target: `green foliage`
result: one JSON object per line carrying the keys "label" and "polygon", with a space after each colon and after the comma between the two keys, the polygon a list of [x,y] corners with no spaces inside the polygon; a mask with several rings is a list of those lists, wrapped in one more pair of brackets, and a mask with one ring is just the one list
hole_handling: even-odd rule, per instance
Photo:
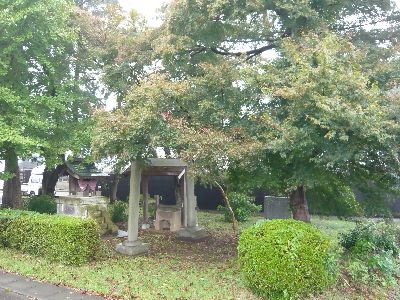
{"label": "green foliage", "polygon": [[116,200],[114,204],[110,204],[108,207],[108,210],[110,214],[112,222],[116,223],[117,222],[126,222],[128,219],[128,203],[124,201],[122,201]]}
{"label": "green foliage", "polygon": [[[243,194],[233,192],[228,194],[229,199],[231,207],[234,213],[236,220],[239,222],[247,221],[254,213],[261,211],[261,206],[254,203],[254,199]],[[231,222],[231,217],[228,209],[224,206],[218,206],[218,210],[222,211],[224,215],[225,222]]]}
{"label": "green foliage", "polygon": [[362,214],[363,211],[356,199],[354,194],[351,188],[347,186],[340,184],[335,186],[333,183],[321,186],[316,186],[306,191],[306,195],[310,212],[312,214],[328,216],[346,217],[363,215]]}
{"label": "green foliage", "polygon": [[240,237],[238,247],[238,255],[242,273],[248,285],[256,294],[269,299],[287,299],[300,298],[306,295],[321,291],[333,283],[336,277],[336,263],[330,248],[329,239],[315,227],[305,223],[293,220],[273,220],[259,223],[243,231]]}
{"label": "green foliage", "polygon": [[[154,232],[146,232],[140,237],[146,242],[151,243],[154,249],[163,249],[148,256],[138,257],[134,259],[116,254],[114,248],[115,243],[120,243],[118,238],[102,240],[103,247],[108,249],[102,258],[86,265],[78,266],[64,265],[41,258],[36,258],[8,248],[0,248],[0,268],[8,271],[55,284],[60,284],[83,290],[93,291],[110,298],[115,298],[129,300],[135,297],[145,300],[158,299],[162,297],[166,299],[194,299],[211,299],[215,300],[238,299],[255,300],[259,298],[246,289],[239,275],[237,264],[231,260],[236,258],[235,244],[231,243],[232,231],[230,225],[222,220],[222,214],[214,211],[199,211],[199,225],[211,231],[216,243],[208,244],[206,248],[204,243],[192,243],[178,242],[174,239],[167,239]],[[399,289],[378,288],[374,286],[367,290],[357,282],[349,281],[350,286],[339,280],[339,286],[328,290],[317,299],[341,300],[358,299],[399,299]],[[312,217],[312,222],[317,224],[317,227],[334,239],[341,232],[347,231],[356,225],[352,222],[332,218],[318,218]],[[251,226],[262,217],[252,217],[249,221],[238,224],[241,229]],[[377,291],[382,294],[388,292],[390,296],[378,295]],[[160,295],[160,286],[165,286],[162,290]]]}
{"label": "green foliage", "polygon": [[391,252],[394,256],[398,256],[400,253],[400,245],[398,240],[397,240],[399,232],[394,226],[390,224],[370,222],[359,222],[354,229],[341,235],[341,245],[347,250],[353,253],[366,253],[377,252],[375,253],[384,252]]}
{"label": "green foliage", "polygon": [[77,218],[68,216],[54,216],[28,212],[4,210],[0,210],[0,223],[1,229],[0,241],[4,246],[19,250],[26,253],[47,258],[47,259],[65,264],[79,265],[90,261],[95,257],[100,245],[100,240],[98,232],[98,226],[94,220]]}
{"label": "green foliage", "polygon": [[29,198],[29,199],[26,206],[28,211],[34,211],[40,213],[52,214],[56,214],[57,212],[57,205],[53,198],[51,196],[47,195],[38,195],[40,196],[36,196]]}
{"label": "green foliage", "polygon": [[341,234],[340,244],[346,249],[347,257],[347,268],[351,277],[366,284],[373,283],[377,283],[383,285],[391,285],[396,284],[396,277],[400,275],[400,260],[399,262],[400,246],[398,238],[400,230],[391,224],[369,222],[365,223],[358,223],[354,229],[346,233]]}

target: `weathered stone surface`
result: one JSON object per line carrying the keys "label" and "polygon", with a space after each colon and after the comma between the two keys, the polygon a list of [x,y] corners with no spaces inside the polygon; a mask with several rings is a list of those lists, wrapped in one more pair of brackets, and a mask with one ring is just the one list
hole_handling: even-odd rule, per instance
{"label": "weathered stone surface", "polygon": [[266,219],[285,219],[292,218],[292,214],[290,208],[290,202],[289,198],[285,197],[266,196],[264,201],[264,215]]}
{"label": "weathered stone surface", "polygon": [[148,253],[149,249],[149,244],[145,243],[141,243],[143,242],[137,240],[137,241],[130,243],[128,241],[124,241],[124,242],[119,244],[115,247],[117,252],[122,254],[131,256],[144,255]]}
{"label": "weathered stone surface", "polygon": [[208,234],[204,229],[197,226],[195,227],[189,227],[183,228],[177,232],[177,237],[181,239],[197,241],[203,240],[207,238],[208,238]]}
{"label": "weathered stone surface", "polygon": [[60,287],[47,283],[37,281],[21,276],[4,272],[0,270],[0,299],[5,300],[35,299],[48,300],[53,300],[64,299],[74,300],[105,299],[100,297],[89,295],[85,295],[68,288]]}
{"label": "weathered stone surface", "polygon": [[57,214],[66,214],[80,217],[85,218],[92,218],[99,224],[101,231],[99,232],[103,235],[109,233],[113,234],[117,232],[118,228],[111,220],[111,218],[107,210],[108,198],[99,196],[88,197],[66,196],[57,198]]}
{"label": "weathered stone surface", "polygon": [[156,230],[168,230],[174,232],[180,230],[181,226],[181,209],[175,206],[167,205],[159,205],[156,212],[156,218],[154,224]]}

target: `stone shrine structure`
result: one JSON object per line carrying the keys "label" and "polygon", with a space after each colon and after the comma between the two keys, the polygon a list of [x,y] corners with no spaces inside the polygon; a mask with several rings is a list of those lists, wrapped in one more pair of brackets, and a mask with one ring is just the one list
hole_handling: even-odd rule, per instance
{"label": "stone shrine structure", "polygon": [[139,209],[140,187],[142,182],[143,202],[143,223],[148,223],[148,176],[176,176],[178,181],[179,188],[177,194],[176,205],[172,206],[168,206],[158,205],[156,213],[156,225],[157,229],[168,229],[176,232],[179,238],[194,240],[200,240],[207,237],[207,233],[197,225],[196,204],[196,198],[194,194],[194,180],[187,175],[187,164],[178,159],[174,159],[152,158],[143,164],[138,161],[132,161],[129,172],[130,176],[129,208],[128,227],[128,239],[116,246],[116,251],[123,254],[130,255],[136,255],[146,253],[149,249],[149,245],[141,242],[138,238],[139,218]]}
{"label": "stone shrine structure", "polygon": [[56,197],[57,209],[57,214],[62,214],[85,218],[94,218],[100,227],[101,234],[110,233],[115,233],[118,229],[116,225],[112,223],[110,216],[107,210],[107,206],[109,202],[108,198],[101,196],[101,191],[98,190],[97,185],[98,180],[110,176],[107,174],[102,172],[96,168],[94,164],[88,164],[82,163],[79,159],[72,162],[66,162],[66,173],[69,177],[69,182],[68,195],[64,196]]}

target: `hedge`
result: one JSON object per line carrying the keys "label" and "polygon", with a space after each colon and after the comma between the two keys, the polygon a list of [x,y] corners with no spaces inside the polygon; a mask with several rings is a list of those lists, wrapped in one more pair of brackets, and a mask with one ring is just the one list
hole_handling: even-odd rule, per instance
{"label": "hedge", "polygon": [[330,252],[330,243],[328,238],[315,227],[302,222],[288,219],[290,220],[275,220],[259,223],[243,231],[239,239],[238,248],[238,254],[241,271],[247,285],[255,294],[268,299],[303,299],[308,295],[318,292],[334,283],[336,275],[336,262],[334,256]]}
{"label": "hedge", "polygon": [[90,219],[84,219],[68,216],[52,215],[48,215],[31,212],[12,210],[0,210],[0,244],[4,246],[19,250],[23,252],[47,258],[47,259],[67,264],[79,265],[87,262],[93,259],[100,246],[100,239],[98,231],[98,226],[94,220]]}
{"label": "hedge", "polygon": [[55,201],[51,196],[47,195],[40,195],[38,196],[34,196],[30,198],[29,199],[27,203],[27,210],[32,211],[39,212],[37,213],[56,214],[57,212],[57,205]]}

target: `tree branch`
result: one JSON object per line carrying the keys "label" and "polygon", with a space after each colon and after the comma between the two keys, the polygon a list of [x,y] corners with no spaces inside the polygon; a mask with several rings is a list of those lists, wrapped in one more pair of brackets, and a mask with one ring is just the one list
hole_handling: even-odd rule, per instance
{"label": "tree branch", "polygon": [[277,47],[278,46],[274,44],[271,44],[258,48],[246,51],[236,52],[232,52],[225,50],[221,50],[215,47],[211,47],[210,50],[215,53],[220,55],[231,56],[237,56],[235,57],[246,56],[248,60],[249,59],[266,51],[273,49]]}

